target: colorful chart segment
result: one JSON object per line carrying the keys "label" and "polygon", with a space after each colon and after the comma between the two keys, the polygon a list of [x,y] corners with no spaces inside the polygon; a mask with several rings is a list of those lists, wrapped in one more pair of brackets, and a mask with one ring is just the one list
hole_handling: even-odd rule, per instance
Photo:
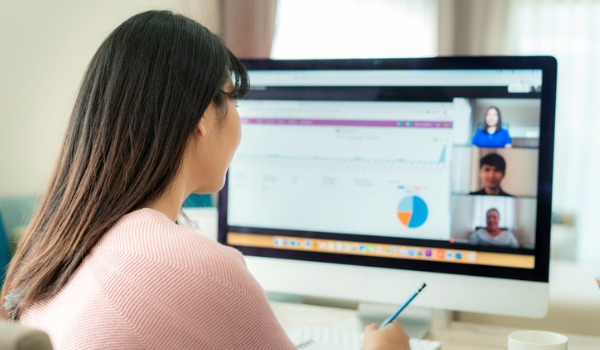
{"label": "colorful chart segment", "polygon": [[402,199],[399,203],[397,209],[397,214],[398,218],[402,224],[409,228],[418,228],[426,222],[428,215],[428,208],[426,203],[421,197],[412,195],[414,196],[408,196]]}

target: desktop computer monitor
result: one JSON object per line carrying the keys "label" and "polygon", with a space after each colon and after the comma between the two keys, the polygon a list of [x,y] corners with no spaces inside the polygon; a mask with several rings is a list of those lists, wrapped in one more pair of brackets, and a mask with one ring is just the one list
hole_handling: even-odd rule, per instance
{"label": "desktop computer monitor", "polygon": [[394,59],[294,60],[245,60],[252,86],[249,95],[238,103],[243,138],[229,169],[226,184],[219,196],[219,241],[238,249],[245,255],[248,267],[266,291],[363,302],[399,305],[424,282],[428,286],[411,305],[430,308],[535,317],[541,317],[547,312],[556,70],[554,57],[530,57],[446,57]]}

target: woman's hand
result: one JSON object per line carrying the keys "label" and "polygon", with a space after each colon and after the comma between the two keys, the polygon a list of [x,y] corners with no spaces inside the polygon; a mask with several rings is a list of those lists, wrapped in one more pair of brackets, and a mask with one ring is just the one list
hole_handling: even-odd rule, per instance
{"label": "woman's hand", "polygon": [[364,343],[363,350],[408,350],[410,349],[408,336],[398,321],[394,321],[382,329],[381,329],[375,324],[371,324],[366,327],[364,331]]}

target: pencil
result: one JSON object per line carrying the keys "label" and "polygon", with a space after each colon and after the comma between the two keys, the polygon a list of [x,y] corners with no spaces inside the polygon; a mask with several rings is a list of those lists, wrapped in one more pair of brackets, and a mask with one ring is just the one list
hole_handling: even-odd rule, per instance
{"label": "pencil", "polygon": [[384,328],[386,326],[398,317],[398,316],[412,301],[426,286],[426,283],[423,283],[421,287],[401,306],[399,308],[396,312],[389,317],[381,324],[380,329]]}

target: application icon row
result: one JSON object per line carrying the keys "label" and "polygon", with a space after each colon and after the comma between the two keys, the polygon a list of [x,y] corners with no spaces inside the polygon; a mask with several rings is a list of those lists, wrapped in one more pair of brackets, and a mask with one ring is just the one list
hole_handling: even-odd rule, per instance
{"label": "application icon row", "polygon": [[452,250],[439,248],[419,247],[359,242],[341,241],[277,236],[273,238],[273,247],[283,249],[307,250],[311,251],[373,256],[437,260],[443,260],[453,262],[475,262],[478,253],[472,251]]}

